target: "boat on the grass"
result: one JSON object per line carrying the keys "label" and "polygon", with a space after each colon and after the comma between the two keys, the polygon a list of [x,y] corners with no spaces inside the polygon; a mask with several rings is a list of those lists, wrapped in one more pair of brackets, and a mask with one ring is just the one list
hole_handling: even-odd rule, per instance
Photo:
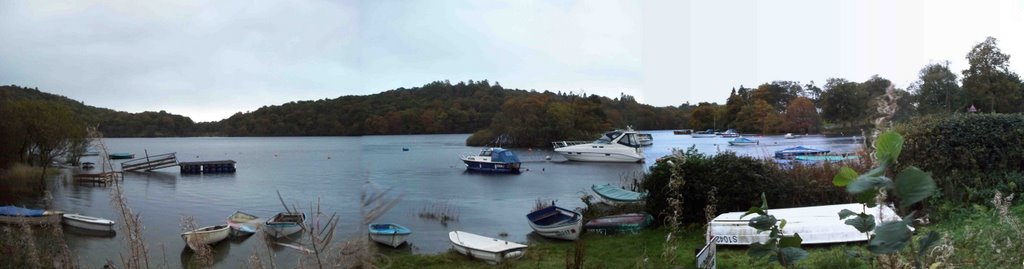
{"label": "boat on the grass", "polygon": [[719,134],[721,136],[724,138],[733,138],[738,137],[741,135],[734,129],[728,129],[728,130]]}
{"label": "boat on the grass", "polygon": [[108,155],[109,159],[133,159],[135,155],[131,153],[112,153]]}
{"label": "boat on the grass", "polygon": [[115,222],[111,220],[95,217],[88,216],[77,214],[63,214],[62,216],[64,224],[74,227],[90,230],[101,231],[112,231],[114,226]]}
{"label": "boat on the grass", "polygon": [[646,193],[635,192],[610,184],[602,184],[600,185],[592,185],[592,190],[605,202],[612,205],[617,205],[643,202],[646,196]]}
{"label": "boat on the grass", "polygon": [[739,137],[729,141],[728,143],[733,146],[754,145],[755,145],[759,144],[759,140],[748,139],[748,138],[743,137]]}
{"label": "boat on the grass", "polygon": [[784,136],[785,139],[795,139],[800,137],[800,135],[795,135],[791,133],[786,133]]}
{"label": "boat on the grass", "polygon": [[32,209],[13,206],[2,206],[0,209],[0,224],[21,224],[34,225],[55,224],[60,223],[62,212],[49,211],[41,209]]}
{"label": "boat on the grass", "polygon": [[558,239],[569,240],[577,240],[582,232],[582,215],[577,212],[552,205],[532,212],[527,215],[531,228],[541,236]]}
{"label": "boat on the grass", "polygon": [[241,236],[255,234],[257,226],[259,217],[251,214],[240,211],[236,211],[227,218],[227,224],[232,230],[233,234]]}
{"label": "boat on the grass", "polygon": [[263,229],[265,233],[275,238],[281,238],[293,234],[302,230],[305,219],[305,214],[297,212],[282,212],[277,214],[265,222]]}
{"label": "boat on the grass", "polygon": [[407,238],[411,234],[411,230],[398,224],[388,223],[381,223],[377,224],[368,224],[368,232],[371,239],[379,243],[396,248],[406,242]]}
{"label": "boat on the grass", "polygon": [[638,141],[641,145],[642,146],[649,146],[653,145],[653,138],[652,134],[648,133],[638,133],[637,135]]}
{"label": "boat on the grass", "polygon": [[227,224],[223,225],[209,226],[186,232],[181,234],[182,239],[185,241],[187,246],[193,250],[197,249],[203,245],[210,245],[215,244],[227,238],[230,232],[230,228]]}
{"label": "boat on the grass", "polygon": [[93,162],[84,162],[82,163],[81,164],[81,168],[84,169],[93,169],[95,165]]}
{"label": "boat on the grass", "polygon": [[[798,233],[802,240],[802,244],[820,244],[865,241],[869,239],[868,235],[860,232],[852,226],[845,224],[845,220],[838,217],[839,212],[846,209],[859,213],[866,207],[862,204],[856,203],[805,207],[774,209],[767,211],[776,218],[786,220],[785,234],[790,235]],[[749,220],[759,215],[752,214],[742,217],[746,212],[732,212],[722,214],[712,220],[708,225],[706,236],[706,242],[710,243],[712,237],[716,238],[717,245],[748,245],[755,242],[764,242],[768,240],[769,232],[759,233],[753,228],[749,226]],[[889,206],[880,206],[875,208],[867,208],[867,213],[874,216],[876,226],[885,221],[892,221],[901,219]]]}
{"label": "boat on the grass", "polygon": [[451,231],[449,235],[450,242],[455,250],[462,254],[491,263],[500,263],[509,260],[514,260],[524,256],[527,246],[520,244],[461,231]]}
{"label": "boat on the grass", "polygon": [[555,151],[571,161],[602,162],[642,162],[645,158],[635,131],[628,130],[618,130],[605,133],[597,140],[591,142],[583,141],[560,141],[552,143]]}
{"label": "boat on the grass", "polygon": [[713,129],[709,129],[704,131],[693,132],[691,135],[692,138],[712,138],[717,137],[717,134],[715,133]]}
{"label": "boat on the grass", "polygon": [[813,155],[795,156],[794,159],[799,161],[820,162],[840,162],[842,161],[859,159],[861,156],[850,154],[844,154],[842,155]]}
{"label": "boat on the grass", "polygon": [[520,173],[521,161],[512,150],[500,148],[485,148],[477,155],[473,155],[461,156],[460,159],[465,163],[467,170],[487,172],[508,173]]}
{"label": "boat on the grass", "polygon": [[631,213],[627,214],[615,215],[597,218],[587,222],[584,226],[586,230],[604,234],[617,233],[637,233],[642,229],[648,226],[654,220],[652,215],[644,213]]}
{"label": "boat on the grass", "polygon": [[796,147],[788,148],[781,150],[775,152],[775,158],[784,159],[791,159],[797,156],[816,155],[822,155],[827,154],[831,151],[829,150],[816,149],[802,146],[798,146]]}

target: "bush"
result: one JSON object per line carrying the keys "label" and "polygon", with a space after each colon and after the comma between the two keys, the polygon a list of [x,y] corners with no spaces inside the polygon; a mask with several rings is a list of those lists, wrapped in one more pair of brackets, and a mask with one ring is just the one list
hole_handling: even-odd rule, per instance
{"label": "bush", "polygon": [[914,165],[925,171],[931,171],[941,192],[943,200],[959,203],[984,203],[997,190],[1005,192],[1018,191],[1021,178],[1020,173],[1024,168],[1024,114],[959,114],[952,116],[931,116],[918,118],[897,127],[900,133],[904,133],[905,143],[900,159],[900,165]]}
{"label": "bush", "polygon": [[[737,211],[746,211],[752,205],[760,204],[760,196],[763,192],[773,208],[779,208],[844,203],[849,203],[851,199],[844,189],[832,186],[832,178],[838,171],[840,165],[795,165],[790,168],[783,169],[772,160],[738,156],[733,152],[727,152],[714,156],[703,155],[692,148],[676,156],[659,159],[641,183],[641,188],[649,193],[646,203],[648,211],[653,213],[661,220],[666,214],[669,178],[674,168],[681,174],[685,182],[681,189],[683,200],[682,223],[702,223],[706,221],[704,210],[708,202],[708,194],[712,188],[717,188],[716,209],[718,213]],[[861,168],[861,164],[853,163],[854,168]]]}

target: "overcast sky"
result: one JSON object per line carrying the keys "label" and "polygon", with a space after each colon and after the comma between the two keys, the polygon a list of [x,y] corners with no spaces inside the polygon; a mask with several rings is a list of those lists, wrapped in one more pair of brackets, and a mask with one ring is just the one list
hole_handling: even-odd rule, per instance
{"label": "overcast sky", "polygon": [[1004,53],[1010,54],[1013,71],[1024,74],[1024,1],[782,1],[506,1],[142,1],[74,1],[0,1],[0,83],[34,87],[97,106],[132,112],[165,110],[201,121],[217,121],[233,114],[293,101],[371,94],[400,87],[416,87],[435,80],[465,81],[486,79],[509,88],[582,92],[617,97],[621,92],[635,96],[642,102],[660,106],[707,101],[723,103],[732,88],[742,85],[752,87],[774,80],[814,81],[818,86],[832,76],[862,82],[874,74],[891,79],[899,88],[906,88],[925,64],[949,60],[955,74],[967,67],[964,57],[972,46],[993,35]]}

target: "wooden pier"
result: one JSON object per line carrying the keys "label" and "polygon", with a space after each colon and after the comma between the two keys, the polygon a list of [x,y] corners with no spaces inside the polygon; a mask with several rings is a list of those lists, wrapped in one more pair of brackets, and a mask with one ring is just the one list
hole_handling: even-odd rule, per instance
{"label": "wooden pier", "polygon": [[236,171],[235,166],[236,161],[230,160],[216,160],[214,161],[184,162],[179,163],[181,173],[186,174],[211,173],[233,173]]}
{"label": "wooden pier", "polygon": [[131,160],[121,163],[122,171],[130,172],[147,171],[177,166],[178,164],[175,153],[170,153],[151,156],[147,153],[146,157]]}

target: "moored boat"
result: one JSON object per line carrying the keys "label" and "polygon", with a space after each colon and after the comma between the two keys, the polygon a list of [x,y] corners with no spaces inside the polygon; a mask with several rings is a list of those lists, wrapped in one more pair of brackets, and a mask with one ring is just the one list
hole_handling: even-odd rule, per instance
{"label": "moored boat", "polygon": [[[837,217],[839,212],[846,209],[859,213],[866,206],[858,203],[790,208],[771,209],[767,212],[778,219],[786,219],[786,225],[784,231],[787,235],[798,233],[802,240],[801,244],[820,244],[865,241],[869,239],[868,235],[860,232],[852,226],[845,224],[845,220]],[[764,242],[768,240],[769,233],[759,233],[753,228],[749,226],[749,220],[757,216],[756,214],[742,216],[747,212],[728,212],[720,215],[709,222],[706,235],[706,240],[709,244],[713,236],[719,245],[748,245],[755,242]],[[874,216],[875,225],[879,225],[883,221],[899,220],[899,216],[887,205],[874,208],[867,208],[869,214]]]}
{"label": "moored boat", "polygon": [[449,238],[453,248],[458,252],[465,255],[492,263],[500,263],[504,261],[517,259],[523,257],[528,246],[512,242],[483,236],[461,231],[453,231],[449,233]]}
{"label": "moored boat", "polygon": [[407,238],[411,234],[411,230],[398,224],[388,223],[376,223],[368,225],[368,232],[371,239],[379,243],[396,248],[406,242]]}
{"label": "moored boat", "polygon": [[652,134],[646,133],[638,133],[637,136],[638,142],[643,146],[649,146],[653,145],[653,138]]}
{"label": "moored boat", "polygon": [[473,155],[461,156],[460,159],[465,163],[467,170],[487,172],[508,173],[520,173],[521,162],[517,156],[513,151],[501,148],[485,148],[477,155]]}
{"label": "moored boat", "polygon": [[682,129],[680,130],[675,130],[674,129],[673,134],[677,135],[681,135],[690,134],[694,131],[691,129]]}
{"label": "moored boat", "polygon": [[598,162],[642,162],[645,158],[635,131],[629,130],[616,130],[604,134],[597,140],[591,142],[581,141],[560,141],[552,143],[556,152],[562,155],[567,159],[573,161]]}
{"label": "moored boat", "polygon": [[610,184],[601,184],[599,185],[592,185],[592,190],[606,203],[613,205],[617,205],[643,202],[646,196],[646,193],[635,192]]}
{"label": "moored boat", "polygon": [[799,135],[795,135],[791,133],[786,133],[784,136],[785,139],[795,139],[800,137]]}
{"label": "moored boat", "polygon": [[709,129],[704,131],[693,132],[691,135],[692,138],[712,138],[717,137],[717,134],[715,133],[713,129]]}
{"label": "moored boat", "polygon": [[569,240],[577,240],[582,232],[582,215],[577,212],[552,205],[532,212],[527,215],[531,228],[541,236],[558,239]]}
{"label": "moored boat", "polygon": [[0,224],[14,224],[18,225],[23,223],[29,225],[34,225],[55,224],[60,223],[62,213],[58,212],[50,211],[39,209],[32,209],[13,206],[2,206],[0,209]]}
{"label": "moored boat", "polygon": [[214,226],[209,226],[186,232],[181,234],[182,239],[185,241],[188,247],[194,250],[198,249],[202,245],[210,245],[215,244],[227,238],[230,232],[230,227],[227,225],[218,225]]}
{"label": "moored boat", "polygon": [[240,211],[236,211],[227,218],[227,225],[232,229],[232,233],[236,235],[250,235],[255,233],[258,223],[258,216],[250,214]]}
{"label": "moored boat", "polygon": [[587,222],[583,227],[589,231],[599,232],[603,234],[616,233],[637,233],[642,229],[648,226],[654,220],[652,215],[644,213],[631,213],[627,214],[615,215],[597,218]]}
{"label": "moored boat", "polygon": [[728,129],[728,130],[719,134],[721,136],[724,138],[733,138],[738,137],[741,135],[734,129]]}
{"label": "moored boat", "polygon": [[293,234],[302,230],[302,226],[305,220],[305,214],[303,213],[282,212],[277,214],[265,222],[263,229],[265,233],[275,238],[281,238]]}
{"label": "moored boat", "polygon": [[90,230],[101,231],[112,231],[114,226],[115,222],[111,220],[88,216],[81,215],[77,214],[62,214],[62,222],[69,226]]}
{"label": "moored boat", "polygon": [[754,145],[755,145],[759,144],[759,140],[755,140],[742,137],[739,137],[729,141],[728,143],[733,146]]}
{"label": "moored boat", "polygon": [[95,165],[93,162],[84,162],[82,163],[81,164],[81,168],[84,169],[93,169]]}
{"label": "moored boat", "polygon": [[108,155],[109,159],[130,159],[134,158],[135,155],[131,153],[112,153]]}
{"label": "moored boat", "polygon": [[820,162],[840,162],[842,161],[859,159],[861,156],[850,154],[843,154],[841,155],[811,155],[795,156],[794,159],[799,161]]}
{"label": "moored boat", "polygon": [[830,152],[830,150],[825,150],[810,148],[802,146],[798,146],[796,147],[788,148],[781,150],[775,152],[775,158],[784,159],[790,159],[797,156],[816,155],[821,155],[826,154]]}

